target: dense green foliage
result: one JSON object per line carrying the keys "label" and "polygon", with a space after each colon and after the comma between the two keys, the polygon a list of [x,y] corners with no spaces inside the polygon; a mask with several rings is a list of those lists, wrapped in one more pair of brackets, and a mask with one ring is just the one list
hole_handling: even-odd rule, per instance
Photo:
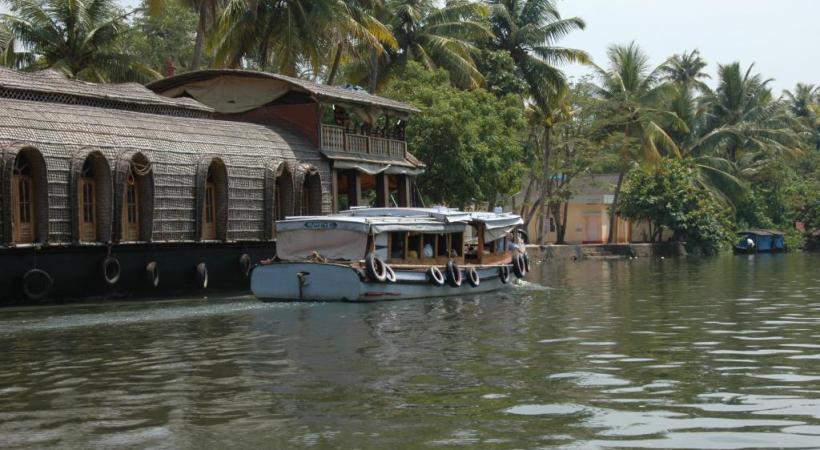
{"label": "dense green foliage", "polygon": [[686,242],[688,249],[710,254],[715,253],[731,242],[733,225],[730,218],[730,211],[718,204],[712,197],[703,195],[701,190],[695,185],[696,170],[690,161],[683,162],[672,159],[665,159],[653,170],[635,170],[630,173],[624,183],[621,198],[618,205],[623,216],[635,220],[645,221],[650,225],[652,242],[660,240],[664,228],[674,231],[673,240]]}
{"label": "dense green foliage", "polygon": [[[820,88],[803,83],[779,96],[771,91],[770,81],[747,61],[718,63],[714,80],[706,73],[711,64],[696,50],[681,52],[654,68],[637,43],[610,46],[607,60],[596,66],[583,50],[563,47],[561,40],[586,28],[582,17],[562,17],[556,0],[291,0],[147,0],[135,11],[119,11],[112,0],[1,0],[12,12],[0,19],[0,64],[22,70],[57,69],[69,77],[102,82],[132,80],[147,81],[174,67],[178,73],[204,66],[274,71],[330,84],[357,84],[379,94],[413,103],[424,111],[410,121],[407,131],[412,151],[427,165],[427,173],[418,178],[418,186],[427,200],[461,206],[473,202],[496,207],[520,190],[525,201],[515,206],[528,224],[537,217],[551,217],[561,243],[565,225],[563,209],[572,194],[574,180],[587,173],[618,172],[628,198],[620,199],[620,181],[615,191],[615,211],[630,217],[642,217],[707,251],[714,251],[730,226],[792,230],[802,222],[806,233],[790,232],[794,248],[820,227]],[[596,75],[571,85],[560,68],[571,62],[591,65]],[[687,194],[678,202],[661,202],[673,185]],[[642,188],[637,180],[655,183]]]}
{"label": "dense green foliage", "polygon": [[501,196],[513,193],[518,187],[521,171],[522,145],[520,141],[526,126],[519,98],[511,95],[499,98],[484,89],[460,90],[450,85],[447,72],[442,70],[432,72],[413,62],[407,65],[401,78],[392,82],[386,90],[385,94],[412,104],[424,111],[409,124],[407,130],[408,144],[417,156],[427,164],[427,173],[419,181],[419,188],[427,201],[462,206],[474,202],[487,202],[494,206]]}
{"label": "dense green foliage", "polygon": [[[194,43],[191,39],[191,30],[196,28],[198,19],[196,13],[183,3],[178,0],[168,0],[164,8],[155,15],[148,15],[140,14],[136,16],[131,27],[124,34],[118,45],[126,53],[131,55],[157,72],[167,74],[167,65],[171,63],[178,73],[190,70],[194,52]],[[143,1],[143,7],[148,6]]]}

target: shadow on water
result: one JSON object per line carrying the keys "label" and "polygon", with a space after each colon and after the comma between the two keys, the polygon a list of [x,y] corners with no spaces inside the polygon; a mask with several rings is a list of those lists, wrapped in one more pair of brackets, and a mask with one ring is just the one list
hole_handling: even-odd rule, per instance
{"label": "shadow on water", "polygon": [[267,304],[245,297],[4,310],[0,322],[0,447],[5,448],[398,448],[445,447],[594,449],[599,448],[817,448],[820,438],[820,256],[791,254],[770,256],[569,262],[539,264],[526,282],[507,291],[472,297],[364,304]]}

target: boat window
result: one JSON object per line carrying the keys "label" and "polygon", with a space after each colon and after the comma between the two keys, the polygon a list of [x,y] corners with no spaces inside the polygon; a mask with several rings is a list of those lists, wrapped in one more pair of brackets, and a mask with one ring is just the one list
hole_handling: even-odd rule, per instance
{"label": "boat window", "polygon": [[394,232],[390,234],[390,259],[404,259],[405,255],[407,232]]}
{"label": "boat window", "polygon": [[423,234],[423,245],[421,257],[425,258],[432,258],[436,257],[436,241],[437,235],[431,234]]}
{"label": "boat window", "polygon": [[447,256],[451,253],[449,251],[448,238],[448,234],[438,234],[437,237],[438,245],[437,254],[440,256]]}
{"label": "boat window", "polygon": [[421,253],[422,242],[421,235],[415,233],[411,233],[408,237],[407,256],[408,259],[417,259],[420,257]]}
{"label": "boat window", "polygon": [[450,247],[453,252],[453,256],[461,256],[463,251],[463,233],[451,233],[451,242]]}

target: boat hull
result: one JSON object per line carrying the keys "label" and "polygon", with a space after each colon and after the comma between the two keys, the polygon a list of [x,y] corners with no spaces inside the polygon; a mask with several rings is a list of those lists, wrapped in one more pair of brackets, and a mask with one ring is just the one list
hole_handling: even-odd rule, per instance
{"label": "boat hull", "polygon": [[[393,283],[382,283],[365,280],[359,269],[347,265],[328,263],[296,262],[281,262],[255,267],[251,275],[251,290],[258,299],[266,301],[382,301],[465,295],[494,291],[505,286],[500,279],[498,266],[476,268],[480,278],[480,284],[475,288],[469,284],[465,276],[461,287],[453,287],[447,284],[436,286],[429,282],[424,272],[395,269],[397,280]],[[514,279],[514,275],[510,275],[510,283]]]}

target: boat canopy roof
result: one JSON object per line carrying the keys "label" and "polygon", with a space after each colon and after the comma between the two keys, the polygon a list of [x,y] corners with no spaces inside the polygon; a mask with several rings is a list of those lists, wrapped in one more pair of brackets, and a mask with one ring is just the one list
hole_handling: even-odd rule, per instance
{"label": "boat canopy roof", "polygon": [[453,233],[463,233],[469,224],[480,223],[485,225],[484,234],[485,242],[496,240],[510,232],[516,226],[523,223],[520,217],[512,214],[480,213],[466,212],[445,208],[360,208],[326,216],[294,216],[276,222],[277,242],[277,253],[281,259],[305,258],[314,253],[333,259],[359,260],[363,258],[366,251],[368,236],[388,232],[412,232],[428,234]]}
{"label": "boat canopy roof", "polygon": [[440,233],[463,232],[466,227],[466,222],[461,221],[455,222],[449,222],[428,217],[394,217],[388,216],[366,217],[354,217],[354,216],[341,215],[297,217],[289,217],[276,223],[277,233],[299,230],[328,231],[332,230],[355,232],[366,234],[377,234],[385,232],[406,231],[413,231],[423,233]]}
{"label": "boat canopy roof", "polygon": [[456,222],[475,223],[483,223],[487,229],[508,228],[523,224],[521,217],[517,215],[509,213],[479,212],[467,212],[445,207],[421,208],[373,208],[363,207],[340,212],[339,215],[355,217],[390,217],[419,218],[426,217],[450,223]]}
{"label": "boat canopy roof", "polygon": [[759,229],[755,229],[753,230],[745,230],[736,232],[739,235],[748,235],[769,236],[773,235],[777,236],[781,236],[785,233],[775,230]]}

